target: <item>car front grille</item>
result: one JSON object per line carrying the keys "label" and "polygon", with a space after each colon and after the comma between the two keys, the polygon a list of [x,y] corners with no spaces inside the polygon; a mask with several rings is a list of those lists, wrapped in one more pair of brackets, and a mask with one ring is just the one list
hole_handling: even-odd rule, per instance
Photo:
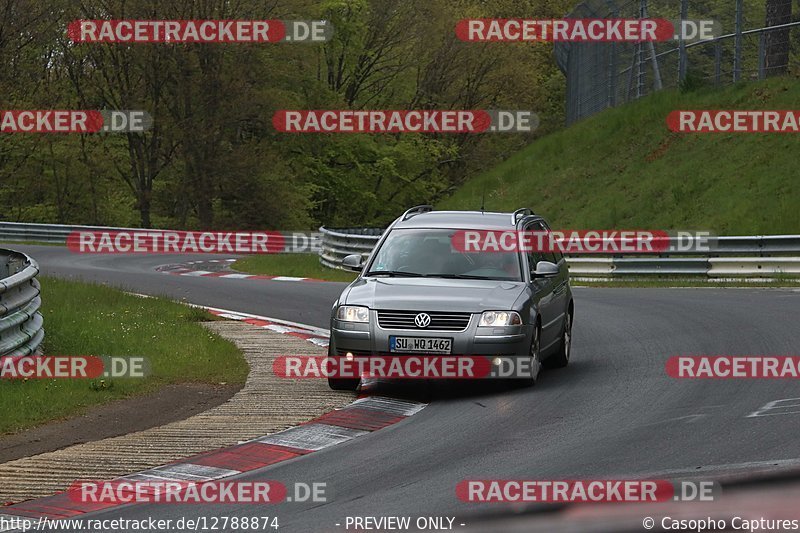
{"label": "car front grille", "polygon": [[402,329],[423,331],[428,330],[451,331],[462,331],[468,327],[471,317],[471,313],[443,312],[424,312],[431,317],[430,325],[424,328],[418,327],[415,322],[415,317],[422,311],[378,310],[378,323],[381,328],[386,329]]}

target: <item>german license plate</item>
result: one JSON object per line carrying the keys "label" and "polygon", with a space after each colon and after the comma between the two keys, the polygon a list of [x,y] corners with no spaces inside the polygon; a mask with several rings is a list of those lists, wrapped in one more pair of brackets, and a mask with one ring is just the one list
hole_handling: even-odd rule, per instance
{"label": "german license plate", "polygon": [[390,336],[390,352],[407,353],[421,353],[444,354],[450,354],[452,350],[452,338],[416,337],[412,337]]}

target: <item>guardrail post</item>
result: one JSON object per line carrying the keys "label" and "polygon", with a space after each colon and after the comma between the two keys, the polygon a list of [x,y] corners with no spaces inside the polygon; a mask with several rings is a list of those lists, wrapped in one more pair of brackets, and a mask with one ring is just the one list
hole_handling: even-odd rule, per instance
{"label": "guardrail post", "polygon": [[743,0],[736,0],[735,30],[734,49],[733,81],[737,82],[741,79],[742,42],[743,20]]}
{"label": "guardrail post", "polygon": [[679,81],[682,82],[686,79],[688,67],[688,61],[686,45],[683,35],[682,27],[684,20],[688,19],[688,0],[681,0],[680,17],[679,23],[681,27],[678,29],[680,38],[679,45]]}

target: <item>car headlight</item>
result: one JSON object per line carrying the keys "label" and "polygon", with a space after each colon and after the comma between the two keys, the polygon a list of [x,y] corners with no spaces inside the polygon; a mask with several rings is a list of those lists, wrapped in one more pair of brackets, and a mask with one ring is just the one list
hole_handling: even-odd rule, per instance
{"label": "car headlight", "polygon": [[349,322],[358,322],[365,323],[369,322],[369,311],[368,307],[343,305],[337,309],[337,319]]}
{"label": "car headlight", "polygon": [[479,323],[479,326],[483,327],[502,326],[519,325],[523,323],[520,316],[517,312],[511,311],[487,311],[482,313]]}

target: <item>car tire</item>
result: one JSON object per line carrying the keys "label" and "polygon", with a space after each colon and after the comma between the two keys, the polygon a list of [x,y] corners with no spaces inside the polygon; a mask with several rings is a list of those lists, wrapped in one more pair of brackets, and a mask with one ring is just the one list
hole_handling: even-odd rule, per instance
{"label": "car tire", "polygon": [[561,341],[557,352],[545,361],[547,368],[562,368],[567,366],[570,358],[572,335],[572,316],[569,312],[565,315],[564,326]]}
{"label": "car tire", "polygon": [[518,378],[517,382],[520,386],[527,387],[531,387],[535,385],[542,367],[541,356],[541,329],[537,321],[534,327],[534,331],[530,349],[529,357],[532,359],[531,366],[532,371],[530,376]]}
{"label": "car tire", "polygon": [[336,390],[353,391],[357,390],[360,380],[358,379],[348,379],[332,378],[328,378],[328,382],[329,386],[332,390]]}

